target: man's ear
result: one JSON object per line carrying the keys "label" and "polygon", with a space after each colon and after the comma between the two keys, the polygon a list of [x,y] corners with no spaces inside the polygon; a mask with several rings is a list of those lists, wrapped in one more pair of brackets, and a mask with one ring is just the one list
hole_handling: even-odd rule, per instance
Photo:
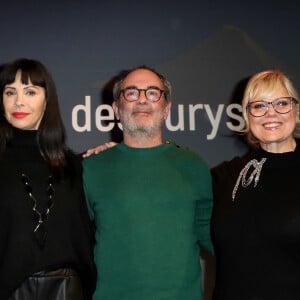
{"label": "man's ear", "polygon": [[120,120],[119,113],[118,105],[115,100],[112,104],[113,109],[116,117],[119,121],[119,118]]}
{"label": "man's ear", "polygon": [[166,120],[170,112],[171,106],[171,102],[168,102],[166,105],[164,113],[164,119]]}

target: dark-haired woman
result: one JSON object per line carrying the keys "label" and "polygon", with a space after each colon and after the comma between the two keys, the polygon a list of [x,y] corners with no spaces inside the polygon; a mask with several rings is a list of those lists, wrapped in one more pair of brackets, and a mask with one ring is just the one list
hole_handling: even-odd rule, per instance
{"label": "dark-haired woman", "polygon": [[80,158],[68,149],[65,142],[65,133],[59,110],[58,99],[54,82],[44,65],[35,60],[20,59],[4,66],[0,75],[1,112],[0,117],[0,221],[0,299],[18,300],[29,299],[74,300],[91,299],[95,282],[95,269],[93,261],[93,234],[86,207],[82,186]]}

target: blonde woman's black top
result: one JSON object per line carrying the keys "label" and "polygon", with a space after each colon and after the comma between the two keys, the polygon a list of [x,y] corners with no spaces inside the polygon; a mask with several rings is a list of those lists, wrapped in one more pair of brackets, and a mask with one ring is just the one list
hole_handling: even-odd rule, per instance
{"label": "blonde woman's black top", "polygon": [[[214,210],[212,220],[212,236],[215,247],[215,252],[217,260],[217,274],[214,300],[277,300],[300,299],[300,189],[300,153],[299,140],[294,152],[275,154],[259,150],[243,158],[236,158],[231,161],[227,162],[212,170],[214,187]],[[253,159],[261,164],[263,158],[267,158],[261,167],[259,178],[254,188],[256,173],[247,187],[242,186],[243,177],[237,187],[234,202],[232,198],[232,192],[242,169]],[[253,163],[246,173],[244,180],[246,184],[254,170]]]}

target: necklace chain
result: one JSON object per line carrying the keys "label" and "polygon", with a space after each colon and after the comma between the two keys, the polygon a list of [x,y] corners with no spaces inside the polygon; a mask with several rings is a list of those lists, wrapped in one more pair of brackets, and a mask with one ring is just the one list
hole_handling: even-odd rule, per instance
{"label": "necklace chain", "polygon": [[53,195],[54,191],[53,182],[53,177],[49,174],[48,181],[48,186],[46,190],[46,192],[48,196],[48,200],[47,207],[43,213],[38,210],[37,207],[37,201],[35,197],[32,193],[32,188],[29,183],[28,176],[27,178],[26,174],[22,173],[21,177],[25,188],[25,190],[32,202],[32,209],[34,213],[37,217],[38,221],[35,228],[34,228],[33,232],[36,233],[40,227],[47,219],[49,215],[50,211],[53,206]]}

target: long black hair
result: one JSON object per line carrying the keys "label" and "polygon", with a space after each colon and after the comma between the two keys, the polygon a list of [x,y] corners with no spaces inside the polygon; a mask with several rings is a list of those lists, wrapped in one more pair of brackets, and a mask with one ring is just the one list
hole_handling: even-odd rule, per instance
{"label": "long black hair", "polygon": [[3,66],[0,73],[0,95],[1,99],[0,104],[0,157],[1,157],[6,148],[7,144],[12,137],[12,127],[8,122],[5,117],[3,101],[3,92],[6,85],[14,82],[16,77],[17,72],[21,72],[21,82],[24,84],[28,84],[30,80],[32,84],[45,88],[46,106],[45,111],[38,129],[37,130],[37,142],[42,156],[52,171],[61,171],[68,167],[66,139],[65,129],[62,120],[60,112],[57,93],[55,84],[51,75],[45,66],[40,62],[36,60],[22,58],[14,61]]}

